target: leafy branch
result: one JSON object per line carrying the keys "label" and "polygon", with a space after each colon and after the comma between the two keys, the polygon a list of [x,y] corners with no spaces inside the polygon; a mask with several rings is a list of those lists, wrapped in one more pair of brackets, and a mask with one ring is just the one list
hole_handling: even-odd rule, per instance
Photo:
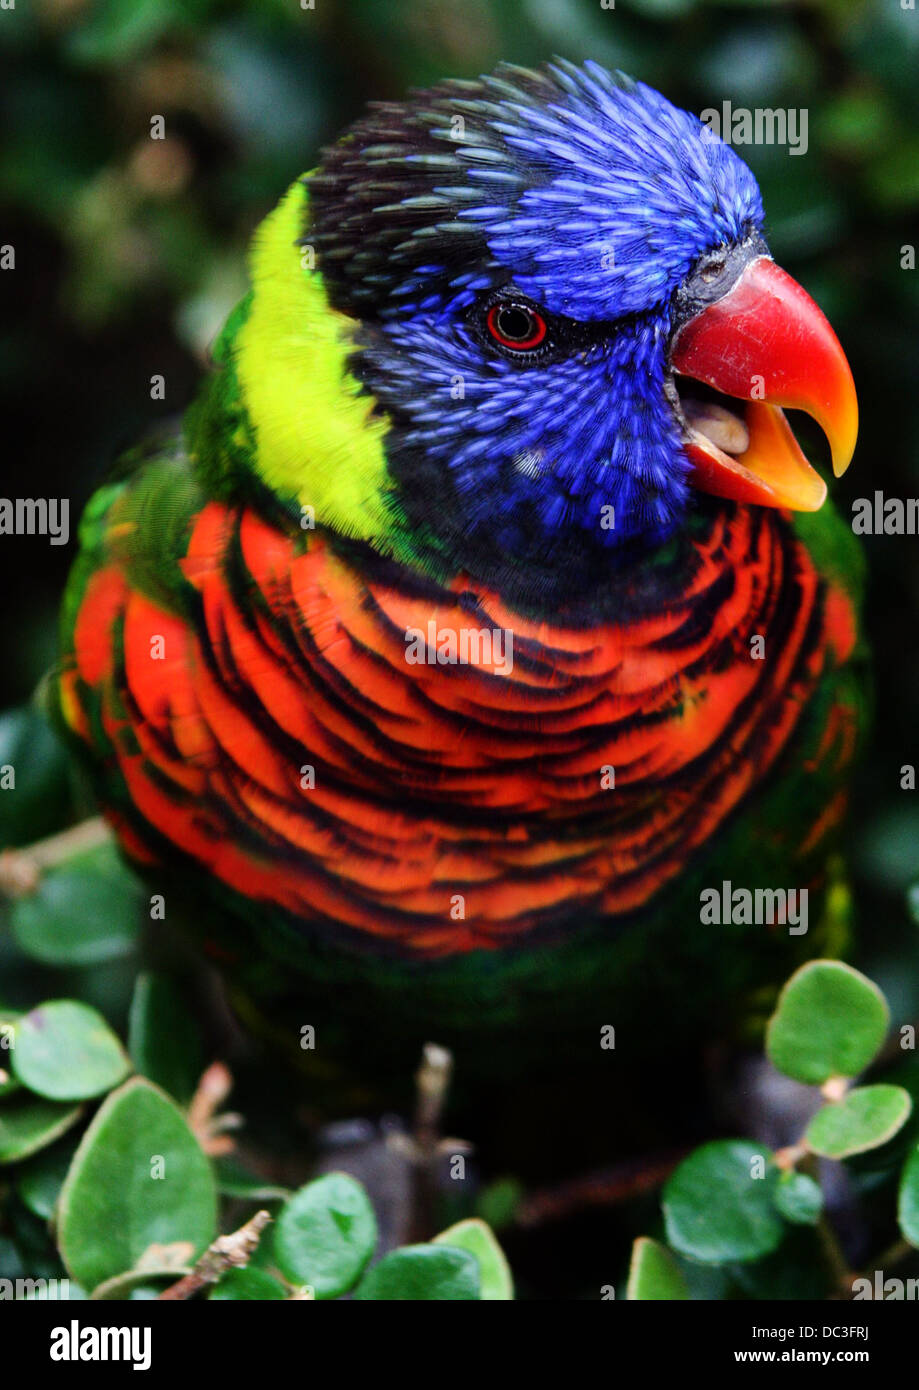
{"label": "leafy branch", "polygon": [[[828,1271],[828,1297],[852,1297],[861,1276],[852,1270],[829,1215],[826,1194],[820,1182],[822,1161],[844,1162],[887,1146],[904,1130],[913,1112],[913,1097],[904,1086],[886,1083],[856,1084],[856,1078],[876,1061],[883,1047],[890,1023],[890,1008],[878,987],[857,971],[838,961],[813,961],[800,968],[785,985],[766,1032],[766,1054],[778,1073],[814,1088],[817,1106],[798,1141],[774,1153],[746,1139],[715,1140],[685,1157],[664,1185],[661,1204],[668,1246],[643,1236],[633,1247],[626,1297],[637,1300],[689,1298],[693,1265],[730,1269],[765,1261],[776,1253],[794,1227],[812,1227]],[[914,1136],[899,1177],[897,1215],[902,1238],[878,1255],[874,1267],[883,1270],[915,1254],[919,1243],[919,1147]]]}

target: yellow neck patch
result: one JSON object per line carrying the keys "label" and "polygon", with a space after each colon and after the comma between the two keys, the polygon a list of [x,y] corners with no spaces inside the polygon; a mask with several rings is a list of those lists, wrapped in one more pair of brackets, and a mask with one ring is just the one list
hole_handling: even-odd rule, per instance
{"label": "yellow neck patch", "polygon": [[243,402],[257,441],[257,472],[272,490],[314,509],[315,521],[348,536],[372,541],[379,550],[390,550],[394,519],[384,500],[391,488],[383,447],[386,423],[371,415],[372,404],[347,369],[352,321],[329,306],[319,272],[303,267],[305,248],[296,244],[307,225],[307,191],[298,181],[257,229],[250,254],[250,271],[254,291],[250,311],[235,340],[234,357]]}

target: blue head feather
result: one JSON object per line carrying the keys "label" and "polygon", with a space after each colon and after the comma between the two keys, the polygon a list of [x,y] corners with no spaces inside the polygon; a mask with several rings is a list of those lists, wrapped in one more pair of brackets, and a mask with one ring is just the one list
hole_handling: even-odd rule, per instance
{"label": "blue head feather", "polygon": [[[740,243],[762,225],[763,212],[757,184],[746,165],[701,123],[643,84],[612,76],[590,61],[580,69],[559,61],[535,73],[506,67],[476,83],[446,83],[402,106],[382,105],[328,153],[312,189],[314,239],[334,303],[362,321],[358,372],[391,418],[390,461],[401,504],[451,563],[471,568],[502,553],[521,565],[596,566],[599,558],[628,542],[659,543],[678,526],[690,502],[681,430],[665,390],[673,296],[701,255]],[[497,291],[518,293],[586,334],[569,353],[526,362],[495,350],[481,331],[484,304]]]}

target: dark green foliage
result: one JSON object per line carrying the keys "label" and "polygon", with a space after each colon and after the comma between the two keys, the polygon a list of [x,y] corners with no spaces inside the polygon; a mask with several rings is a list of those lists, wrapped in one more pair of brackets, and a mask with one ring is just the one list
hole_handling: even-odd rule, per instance
{"label": "dark green foliage", "polygon": [[[0,1100],[0,1278],[70,1279],[70,1296],[117,1299],[153,1297],[188,1274],[235,1210],[251,1216],[254,1203],[268,1203],[275,1223],[257,1250],[246,1252],[247,1267],[218,1266],[196,1290],[219,1300],[335,1299],[355,1291],[361,1299],[511,1299],[513,1290],[507,1262],[488,1226],[479,1219],[460,1221],[432,1242],[392,1251],[368,1270],[378,1248],[378,1223],[365,1188],[346,1173],[327,1173],[293,1192],[261,1180],[237,1162],[213,1162],[190,1126],[194,1106],[186,1114],[174,1097],[189,1098],[189,1065],[201,1051],[196,1029],[178,991],[166,976],[140,975],[131,1009],[131,1053],[140,1073],[118,1085],[131,1065],[121,1043],[95,1011],[69,1000],[52,1001],[12,1021],[11,1063],[20,1084]],[[96,1101],[107,1093],[76,1140],[69,1131],[86,1119],[90,1107],[53,1102],[44,1093],[84,1095]],[[152,1076],[174,1088],[173,1097],[153,1083]]]}
{"label": "dark green foliage", "polygon": [[[836,961],[823,961],[806,964],[785,986],[767,1032],[772,1060],[784,1074],[796,1080],[806,1074],[824,1097],[798,1140],[778,1153],[746,1140],[719,1140],[700,1147],[681,1162],[663,1187],[661,1204],[669,1250],[644,1237],[635,1244],[627,1292],[631,1299],[683,1299],[697,1266],[715,1265],[749,1298],[778,1297],[862,1296],[860,1275],[847,1265],[845,1252],[836,1235],[821,1184],[827,1174],[815,1164],[818,1157],[845,1159],[886,1148],[907,1123],[913,1107],[908,1090],[885,1081],[869,1085],[852,1084],[855,1074],[875,1062],[886,1033],[887,1002],[870,980]],[[895,1204],[903,1243],[878,1257],[884,1267],[916,1260],[919,1243],[919,1148],[912,1138],[897,1184],[889,1178],[884,1189],[888,1224]],[[849,1035],[834,1031],[843,996]],[[841,1071],[826,1059],[837,1048],[847,1070]],[[801,1229],[818,1226],[821,1237],[819,1244]],[[674,1252],[685,1260],[682,1276],[673,1258]],[[711,1297],[709,1291],[688,1296]]]}

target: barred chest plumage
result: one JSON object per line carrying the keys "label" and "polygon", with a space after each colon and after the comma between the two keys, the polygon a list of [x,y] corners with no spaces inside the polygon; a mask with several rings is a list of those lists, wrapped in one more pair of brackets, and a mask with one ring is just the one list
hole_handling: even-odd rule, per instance
{"label": "barred chest plumage", "polygon": [[[434,957],[505,945],[587,914],[616,918],[642,906],[682,870],[776,765],[825,671],[847,662],[855,642],[855,617],[848,597],[819,573],[783,514],[726,504],[646,591],[629,578],[608,617],[592,625],[524,616],[460,577],[447,589],[364,575],[318,531],[305,538],[270,526],[253,511],[210,502],[195,516],[184,558],[185,601],[173,610],[132,587],[116,556],[90,578],[61,685],[62,709],[75,732],[104,755],[109,782],[127,789],[108,803],[126,850],[143,863],[191,859],[248,899],[275,905],[320,933],[413,957]],[[854,731],[844,707],[834,707],[820,754],[842,766],[852,755]],[[842,811],[837,805],[812,833],[819,838]]]}

